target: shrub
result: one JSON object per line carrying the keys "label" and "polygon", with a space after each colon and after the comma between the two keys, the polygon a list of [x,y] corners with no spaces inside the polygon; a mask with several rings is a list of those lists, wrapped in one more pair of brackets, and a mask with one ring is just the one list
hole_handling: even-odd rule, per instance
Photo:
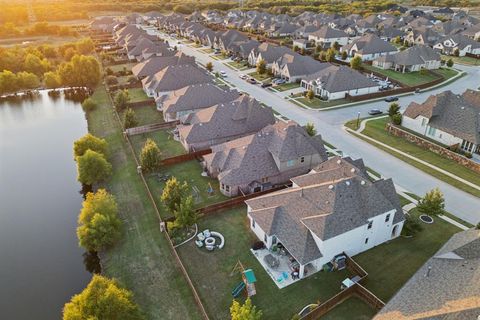
{"label": "shrub", "polygon": [[89,112],[94,110],[97,106],[97,105],[92,98],[86,98],[82,103],[82,107],[85,112]]}
{"label": "shrub", "polygon": [[471,159],[473,156],[471,152],[465,152],[464,156],[468,158],[469,159]]}
{"label": "shrub", "polygon": [[107,67],[105,71],[107,75],[113,75],[114,73],[112,69],[108,67]]}
{"label": "shrub", "polygon": [[399,112],[398,114],[396,114],[392,116],[392,120],[393,124],[397,125],[401,125],[402,121],[402,116]]}
{"label": "shrub", "polygon": [[106,83],[109,85],[114,85],[118,84],[118,80],[115,76],[111,75],[110,75],[106,77]]}
{"label": "shrub", "polygon": [[411,236],[412,236],[419,232],[423,229],[417,218],[413,217],[410,215],[405,215],[405,220],[404,225],[402,231],[402,235]]}

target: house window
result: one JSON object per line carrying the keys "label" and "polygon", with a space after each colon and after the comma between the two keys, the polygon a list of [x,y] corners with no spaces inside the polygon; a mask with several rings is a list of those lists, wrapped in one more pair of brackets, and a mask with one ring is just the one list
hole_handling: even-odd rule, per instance
{"label": "house window", "polygon": [[268,235],[264,234],[264,241],[266,244],[267,240],[267,236]]}
{"label": "house window", "polygon": [[225,191],[228,192],[230,191],[230,187],[227,185],[225,185]]}
{"label": "house window", "polygon": [[301,157],[300,160],[301,163],[304,163],[305,159],[304,157]]}
{"label": "house window", "polygon": [[295,160],[288,160],[287,163],[287,167],[290,167],[294,165],[295,164]]}
{"label": "house window", "polygon": [[252,228],[255,228],[255,220],[252,219]]}
{"label": "house window", "polygon": [[369,221],[368,224],[367,229],[371,229],[373,224],[373,221]]}
{"label": "house window", "polygon": [[366,238],[365,240],[365,244],[367,244],[369,240],[369,238]]}
{"label": "house window", "polygon": [[434,136],[436,132],[436,128],[430,127],[428,129],[428,135],[433,136]]}
{"label": "house window", "polygon": [[390,219],[390,214],[387,214],[385,220],[385,222],[388,222]]}
{"label": "house window", "polygon": [[222,182],[221,184],[221,188],[222,190],[226,187],[225,186]]}
{"label": "house window", "polygon": [[264,183],[268,182],[268,177],[265,177],[261,179],[262,183]]}
{"label": "house window", "polygon": [[427,119],[423,118],[421,124],[422,127],[426,125],[427,121]]}

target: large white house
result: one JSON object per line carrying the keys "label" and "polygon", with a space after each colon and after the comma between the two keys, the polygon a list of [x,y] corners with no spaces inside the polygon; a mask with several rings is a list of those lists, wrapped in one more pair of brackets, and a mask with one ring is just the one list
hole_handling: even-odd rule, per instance
{"label": "large white house", "polygon": [[354,160],[347,158],[334,157],[321,164],[309,173],[292,179],[293,187],[245,201],[248,207],[248,217],[251,229],[259,239],[269,248],[280,245],[299,263],[299,277],[301,278],[319,271],[336,256],[343,253],[353,256],[399,236],[405,220],[399,199],[391,179],[372,182],[369,178],[362,160]]}
{"label": "large white house", "polygon": [[480,92],[472,90],[468,90],[460,95],[455,94],[450,91],[446,91],[439,94],[430,96],[426,101],[421,104],[413,102],[407,107],[403,115],[402,126],[443,144],[447,146],[458,146],[463,150],[475,154],[480,154]]}
{"label": "large white house", "polygon": [[434,69],[439,69],[441,65],[441,56],[433,49],[424,45],[416,45],[403,51],[393,54],[389,54],[381,56],[373,60],[373,66],[383,69],[392,69],[401,73],[419,71],[423,69],[431,70]]}
{"label": "large white house", "polygon": [[349,37],[344,31],[336,29],[331,28],[326,25],[318,30],[309,34],[307,40],[314,41],[316,45],[319,45],[325,48],[331,47],[335,43],[341,46],[347,45]]}

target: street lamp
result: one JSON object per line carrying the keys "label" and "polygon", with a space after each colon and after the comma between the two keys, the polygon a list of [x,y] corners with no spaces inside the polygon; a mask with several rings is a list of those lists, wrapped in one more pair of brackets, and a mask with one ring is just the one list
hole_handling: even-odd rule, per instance
{"label": "street lamp", "polygon": [[358,112],[357,115],[357,124],[356,125],[358,131],[359,128],[360,116],[361,112]]}

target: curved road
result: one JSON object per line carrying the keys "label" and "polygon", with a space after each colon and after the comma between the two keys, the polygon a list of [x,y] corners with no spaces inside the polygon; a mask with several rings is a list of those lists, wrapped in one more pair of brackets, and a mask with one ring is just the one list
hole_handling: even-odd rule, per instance
{"label": "curved road", "polygon": [[[361,117],[366,117],[369,109],[376,108],[387,110],[388,104],[382,101],[369,102],[349,107],[326,111],[310,110],[302,108],[286,100],[279,95],[269,90],[264,89],[257,85],[250,84],[238,77],[240,73],[227,67],[223,63],[196,49],[185,45],[180,45],[179,49],[189,55],[194,56],[202,65],[212,61],[215,70],[222,70],[226,72],[228,81],[236,86],[238,90],[247,92],[258,100],[270,106],[283,115],[303,125],[311,121],[325,140],[333,144],[346,155],[356,158],[363,158],[365,163],[383,176],[392,178],[396,185],[421,196],[433,188],[439,187],[445,196],[447,210],[458,217],[473,224],[480,222],[480,199],[456,188],[410,165],[387,153],[345,132],[342,127],[345,122],[356,118],[359,111]],[[477,89],[480,85],[480,68],[460,65],[455,67],[468,73],[454,82],[442,87],[417,94],[400,97],[398,103],[402,106],[407,106],[411,101],[423,102],[429,95],[451,90],[455,93],[461,93],[467,89]],[[173,39],[169,39],[173,43],[177,42]]]}

